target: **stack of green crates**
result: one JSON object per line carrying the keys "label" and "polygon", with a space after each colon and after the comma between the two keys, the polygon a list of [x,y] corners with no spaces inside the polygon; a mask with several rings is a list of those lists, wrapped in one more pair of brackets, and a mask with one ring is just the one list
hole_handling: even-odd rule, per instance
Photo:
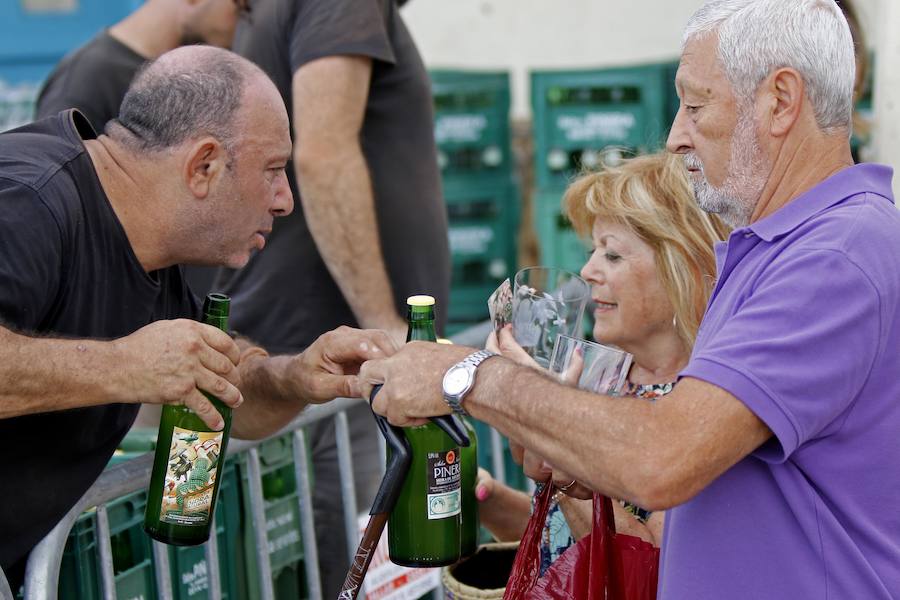
{"label": "stack of green crates", "polygon": [[[289,433],[262,443],[258,448],[262,483],[270,565],[276,600],[297,600],[308,597],[308,588],[305,576],[298,494],[292,446],[292,434]],[[259,588],[259,567],[255,551],[256,543],[253,528],[247,525],[243,533],[245,546],[250,550],[245,555],[250,587],[249,600],[256,600],[260,597]],[[244,489],[244,523],[252,523],[249,492],[245,484]],[[246,463],[242,462],[243,480],[246,485]]]}
{"label": "stack of green crates", "polygon": [[535,154],[535,172],[534,223],[540,247],[541,265],[578,271],[586,259],[585,246],[572,231],[571,226],[561,214],[561,200],[567,184],[582,171],[598,169],[605,164],[613,164],[622,158],[663,148],[673,115],[674,70],[670,61],[666,63],[597,70],[531,72],[531,84]]}
{"label": "stack of green crates", "polygon": [[431,71],[435,117],[435,133],[444,194],[448,216],[452,271],[448,335],[488,317],[486,299],[500,282],[516,270],[516,234],[519,218],[519,196],[514,181],[514,162],[511,148],[509,118],[510,92],[508,72]]}

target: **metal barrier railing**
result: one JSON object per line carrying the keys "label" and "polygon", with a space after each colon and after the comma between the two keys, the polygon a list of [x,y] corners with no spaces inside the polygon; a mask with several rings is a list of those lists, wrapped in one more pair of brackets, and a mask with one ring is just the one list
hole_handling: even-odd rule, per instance
{"label": "metal barrier railing", "polygon": [[[306,441],[304,427],[329,417],[334,419],[346,538],[351,562],[358,542],[357,511],[351,454],[351,444],[346,410],[364,401],[358,399],[340,398],[325,404],[309,407],[278,432],[263,440],[248,441],[234,439],[229,445],[229,456],[247,452],[247,480],[258,565],[260,600],[275,600],[272,580],[258,445],[270,439],[292,432],[294,466],[297,483],[301,533],[304,553],[304,566],[310,600],[320,600],[322,596],[319,574]],[[56,600],[63,552],[70,532],[76,520],[85,510],[95,507],[102,595],[104,600],[115,600],[116,594],[110,531],[106,504],[122,496],[145,488],[149,483],[154,453],[149,453],[106,469],[82,497],[32,551],[27,562],[25,581],[25,600]],[[172,600],[173,594],[167,546],[153,540],[153,561],[159,600]],[[222,596],[216,532],[213,526],[209,541],[204,544],[209,583],[208,596],[211,600],[220,600]],[[457,344],[481,347],[490,329],[490,323],[486,322],[468,329],[451,338]],[[491,429],[492,465],[495,478],[505,483],[504,455],[501,435]],[[2,570],[0,570],[0,600],[13,600],[13,596]],[[441,591],[436,590],[435,598],[443,597]]]}

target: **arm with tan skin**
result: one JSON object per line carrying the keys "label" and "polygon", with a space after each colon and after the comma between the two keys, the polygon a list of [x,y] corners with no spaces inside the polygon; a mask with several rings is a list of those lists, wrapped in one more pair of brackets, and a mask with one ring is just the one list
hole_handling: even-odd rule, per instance
{"label": "arm with tan skin", "polygon": [[484,469],[479,468],[478,479],[476,486],[476,496],[479,501],[479,517],[482,525],[499,541],[503,542],[520,540],[524,534],[531,512],[531,499],[529,495],[508,486],[496,480]]}
{"label": "arm with tan skin", "polygon": [[[475,418],[484,421],[589,487],[614,498],[622,498],[653,511],[684,503],[769,438],[772,432],[746,406],[726,391],[697,379],[683,378],[672,393],[652,403],[636,399],[606,397],[563,386],[531,368],[522,367],[502,358],[492,358],[481,365],[474,387],[464,402],[464,408]],[[364,395],[374,383],[386,383],[374,401],[374,410],[399,426],[421,423],[423,417],[450,413],[441,393],[441,380],[446,369],[466,356],[470,348],[410,343],[390,359],[367,362],[359,373]]]}
{"label": "arm with tan skin", "polygon": [[239,357],[239,349],[226,334],[215,328],[188,320],[154,322],[127,336],[112,341],[52,339],[20,335],[0,326],[0,418],[4,418],[119,402],[186,405],[194,410],[212,427],[222,426],[220,416],[197,388],[202,387],[214,393],[230,406],[238,406],[242,400],[239,390],[240,376],[236,367]]}
{"label": "arm with tan skin", "polygon": [[[227,334],[213,327],[189,320],[157,321],[128,336],[113,341],[49,339],[20,335],[0,326],[0,419],[118,402],[184,405],[195,411],[208,426],[218,430],[222,425],[221,416],[199,390],[206,390],[234,408],[233,435],[244,438],[261,438],[284,425],[309,403],[321,403],[339,396],[359,396],[356,373],[366,359],[388,356],[394,351],[393,342],[382,331],[363,331],[343,327],[323,335],[303,353],[293,356],[268,357],[264,350],[244,343],[243,353]],[[240,410],[244,398],[250,399],[247,409]]]}
{"label": "arm with tan skin", "polygon": [[269,356],[267,352],[245,339],[237,340],[242,352],[238,368],[241,379],[241,390],[247,400],[246,406],[234,412],[233,435],[245,439],[256,439],[267,436],[281,428],[309,404],[319,404],[337,397],[356,397],[360,395],[357,374],[360,366],[365,360],[390,356],[396,348],[386,332],[374,330],[364,331],[344,326],[322,335],[302,353],[291,356]]}
{"label": "arm with tan skin", "polygon": [[294,164],[305,216],[318,249],[328,269],[351,308],[361,327],[386,329],[399,342],[405,338],[406,324],[397,312],[381,249],[372,184],[360,142],[360,135],[368,95],[372,66],[371,58],[356,56],[330,56],[309,62],[298,69],[293,78],[293,120],[295,135]]}

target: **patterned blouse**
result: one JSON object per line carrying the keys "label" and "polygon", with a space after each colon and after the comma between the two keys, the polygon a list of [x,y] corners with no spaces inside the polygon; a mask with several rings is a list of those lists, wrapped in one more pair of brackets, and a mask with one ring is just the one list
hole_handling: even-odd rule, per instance
{"label": "patterned blouse", "polygon": [[[540,551],[541,559],[540,572],[542,576],[550,566],[562,553],[576,542],[558,502],[552,500],[542,534]],[[635,384],[627,380],[621,395],[654,400],[671,392],[674,387],[674,382],[659,384]],[[651,512],[628,503],[623,503],[625,508],[634,515],[642,522],[646,522]],[[538,484],[535,494],[539,494],[543,484]]]}

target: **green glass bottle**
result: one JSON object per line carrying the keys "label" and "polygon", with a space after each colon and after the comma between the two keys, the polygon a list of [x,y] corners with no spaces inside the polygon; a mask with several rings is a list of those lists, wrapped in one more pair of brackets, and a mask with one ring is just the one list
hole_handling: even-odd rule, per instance
{"label": "green glass bottle", "polygon": [[[214,518],[214,510],[224,462],[232,419],[232,409],[210,394],[203,392],[223,418],[225,427],[220,431],[211,430],[192,409],[181,406],[165,405],[162,411],[144,521],[144,530],[155,540],[174,545],[196,545],[207,541]],[[203,321],[224,331],[228,331],[229,296],[211,292],[205,299],[203,309]]]}
{"label": "green glass bottle", "polygon": [[478,469],[477,446],[477,432],[467,417],[462,419],[470,441],[470,446],[460,448],[462,473],[461,480],[461,505],[462,509],[461,538],[461,558],[465,558],[474,554],[478,547],[478,542],[480,534],[480,523],[478,502],[475,493]]}
{"label": "green glass bottle", "polygon": [[[389,555],[392,562],[400,565],[414,567],[435,567],[449,565],[459,561],[461,544],[461,471],[460,448],[446,433],[432,422],[422,426],[404,429],[412,450],[412,463],[397,502],[389,517],[388,524]],[[420,340],[436,342],[434,323],[434,299],[429,296],[413,296],[408,299],[408,327],[407,341]]]}

